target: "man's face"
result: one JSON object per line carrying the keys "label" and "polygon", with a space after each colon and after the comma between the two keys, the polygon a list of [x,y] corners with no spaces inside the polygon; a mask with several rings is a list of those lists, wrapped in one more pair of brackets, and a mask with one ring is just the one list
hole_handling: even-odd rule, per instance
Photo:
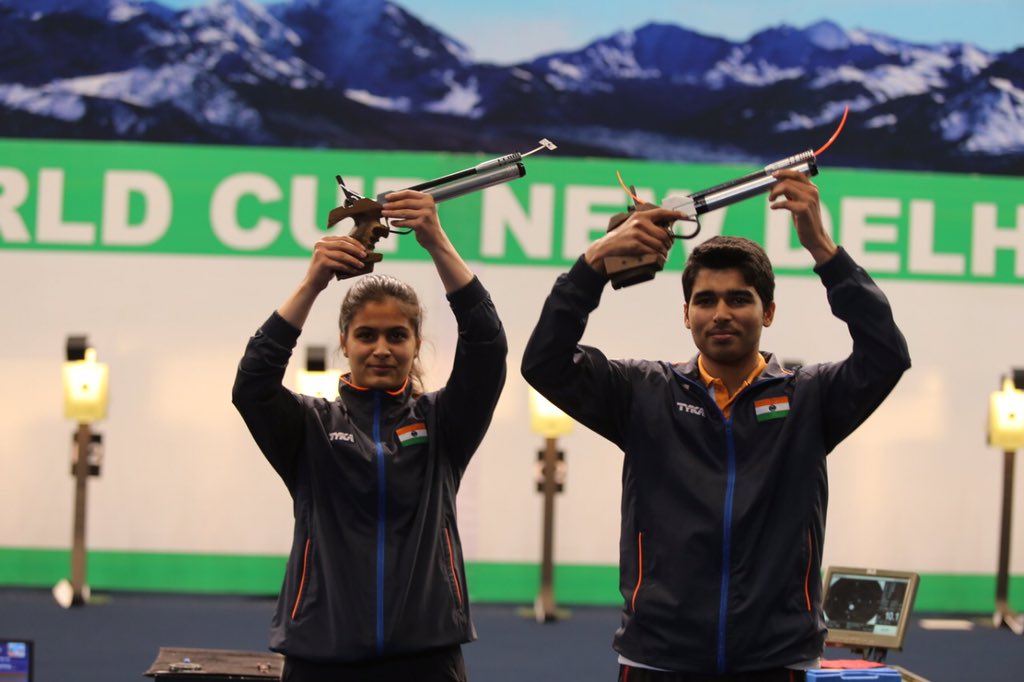
{"label": "man's face", "polygon": [[776,307],[773,302],[765,309],[754,287],[748,284],[739,269],[714,269],[702,268],[696,276],[689,301],[684,304],[684,323],[691,331],[694,341],[710,371],[714,365],[724,368],[745,366],[759,350],[761,328],[771,325]]}

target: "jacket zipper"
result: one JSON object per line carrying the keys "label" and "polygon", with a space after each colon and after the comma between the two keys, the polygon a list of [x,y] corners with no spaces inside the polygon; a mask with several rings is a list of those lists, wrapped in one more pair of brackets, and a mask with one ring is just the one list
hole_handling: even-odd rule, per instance
{"label": "jacket zipper", "polygon": [[725,643],[726,639],[726,627],[728,611],[728,597],[730,585],[731,541],[731,532],[736,473],[735,445],[732,429],[732,417],[725,419],[727,459],[727,481],[724,506],[723,526],[722,569],[720,593],[718,639],[717,646],[717,664],[719,674],[724,674],[726,661]]}
{"label": "jacket zipper", "polygon": [[450,533],[448,527],[444,527],[444,533],[447,547],[449,563],[451,574],[455,587],[457,602],[460,609],[463,605],[463,601],[458,573],[455,569],[453,548]]}
{"label": "jacket zipper", "polygon": [[[727,478],[723,518],[722,572],[720,583],[720,592],[719,615],[716,652],[717,673],[722,674],[726,673],[726,646],[728,599],[730,586],[731,532],[736,476],[736,458],[732,416],[726,418],[723,411],[711,397],[703,384],[677,372],[678,377],[701,390],[707,399],[715,408],[722,417],[726,432]],[[743,393],[757,386],[781,381],[783,377],[773,377],[769,379],[755,380]],[[744,396],[740,395],[733,404],[731,415],[736,413],[737,402]]]}
{"label": "jacket zipper", "polygon": [[305,542],[303,557],[302,570],[299,585],[290,618],[294,621],[296,619],[299,607],[303,596],[308,574],[308,562],[311,543],[311,539],[307,538]]}
{"label": "jacket zipper", "polygon": [[374,400],[373,438],[375,443],[378,481],[378,513],[376,565],[376,647],[378,655],[383,654],[384,642],[384,594],[386,507],[386,475],[384,449],[381,439],[380,424],[381,399],[379,391],[374,391]]}

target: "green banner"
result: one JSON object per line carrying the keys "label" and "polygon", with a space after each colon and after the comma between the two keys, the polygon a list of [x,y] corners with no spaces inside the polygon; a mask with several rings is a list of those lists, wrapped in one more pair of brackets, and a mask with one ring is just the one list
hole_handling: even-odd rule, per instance
{"label": "green banner", "polygon": [[[292,257],[306,257],[326,228],[326,215],[342,201],[334,177],[340,173],[350,187],[370,197],[473,166],[488,157],[461,154],[295,149],[0,139],[0,249]],[[861,265],[878,278],[1022,284],[1024,275],[1024,178],[858,170],[830,168],[825,154],[817,179],[827,228]],[[615,176],[617,170],[646,199],[660,201],[668,194],[697,191],[756,170],[748,166],[667,163],[614,159],[559,158],[556,150],[527,158],[525,177],[441,204],[441,218],[454,243],[468,260],[497,264],[567,266],[605,230],[609,216],[624,209],[627,199]],[[812,262],[799,246],[786,211],[771,211],[762,196],[701,216],[702,235],[729,234],[752,237],[764,245],[780,274],[808,274]],[[376,247],[387,259],[418,260],[426,256],[411,237],[391,236]],[[672,253],[668,269],[682,269],[686,246]]]}

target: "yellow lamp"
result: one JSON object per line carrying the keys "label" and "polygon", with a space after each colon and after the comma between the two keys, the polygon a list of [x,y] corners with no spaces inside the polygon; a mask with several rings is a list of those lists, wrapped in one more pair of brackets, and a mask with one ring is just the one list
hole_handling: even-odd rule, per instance
{"label": "yellow lamp", "polygon": [[321,346],[309,346],[307,350],[306,367],[302,370],[298,370],[296,379],[298,392],[305,395],[323,398],[332,401],[338,397],[339,393],[338,387],[341,374],[341,370],[331,370],[326,368],[326,348]]}
{"label": "yellow lamp", "polygon": [[572,431],[574,420],[557,407],[534,389],[529,388],[530,430],[547,438],[555,438],[568,434]]}
{"label": "yellow lamp", "polygon": [[339,396],[338,386],[341,374],[340,370],[328,370],[320,371],[298,370],[297,375],[298,392],[305,395],[324,398],[331,402]]}
{"label": "yellow lamp", "polygon": [[568,612],[556,607],[554,589],[554,496],[563,489],[566,476],[566,464],[563,453],[557,448],[557,438],[569,434],[572,430],[574,420],[531,387],[529,393],[530,427],[533,432],[545,437],[545,448],[539,452],[538,491],[544,495],[543,514],[540,590],[535,600],[532,615],[539,622],[549,622],[568,617]]}
{"label": "yellow lamp", "polygon": [[995,610],[993,616],[993,627],[1007,626],[1015,634],[1024,635],[1024,617],[1014,612],[1010,606],[1009,592],[1009,561],[1010,555],[1014,470],[1014,461],[1017,449],[1024,447],[1024,393],[1021,389],[1024,384],[1024,370],[1014,368],[1009,376],[1003,377],[1002,390],[992,393],[990,399],[988,434],[988,443],[1003,450],[1003,486],[998,567],[996,582]]}
{"label": "yellow lamp", "polygon": [[989,444],[1005,451],[1016,450],[1024,447],[1024,391],[1017,389],[1012,378],[1008,376],[1003,379],[1002,390],[991,393],[990,402],[988,433]]}
{"label": "yellow lamp", "polygon": [[92,423],[106,417],[108,401],[109,370],[107,364],[97,363],[95,349],[90,347],[85,336],[68,336],[66,350],[66,360],[62,368],[65,416],[78,422],[77,432],[75,437],[76,447],[72,468],[75,480],[74,499],[74,517],[71,556],[71,580],[61,579],[53,589],[53,596],[62,607],[79,606],[88,602],[90,593],[86,580],[86,557],[85,538],[88,467],[90,447],[93,442]]}
{"label": "yellow lamp", "polygon": [[108,399],[109,367],[105,364],[96,362],[96,352],[94,348],[89,347],[84,349],[84,356],[80,359],[70,359],[63,364],[64,405],[65,417],[84,424],[88,424],[104,419],[107,413]]}

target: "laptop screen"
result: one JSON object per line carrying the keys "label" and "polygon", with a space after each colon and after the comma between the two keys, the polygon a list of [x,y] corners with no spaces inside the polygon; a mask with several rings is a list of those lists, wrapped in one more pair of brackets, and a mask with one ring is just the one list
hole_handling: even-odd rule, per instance
{"label": "laptop screen", "polygon": [[0,682],[32,682],[33,644],[32,640],[11,638],[0,638]]}
{"label": "laptop screen", "polygon": [[917,573],[876,569],[829,567],[826,572],[824,584],[823,610],[828,630],[827,641],[829,645],[854,649],[875,648],[901,650],[909,621],[919,578]]}

